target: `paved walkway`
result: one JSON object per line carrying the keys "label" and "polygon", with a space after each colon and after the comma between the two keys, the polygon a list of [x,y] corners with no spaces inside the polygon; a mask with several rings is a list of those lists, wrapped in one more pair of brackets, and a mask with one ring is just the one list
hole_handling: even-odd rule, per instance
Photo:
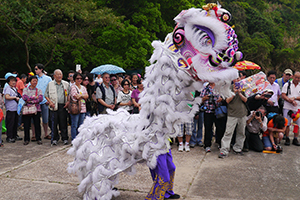
{"label": "paved walkway", "polygon": [[[269,154],[250,152],[243,156],[234,155],[231,153],[226,159],[219,159],[217,147],[213,145],[211,153],[205,153],[204,148],[196,147],[190,150],[192,152],[178,152],[177,148],[174,144],[172,151],[176,168],[174,191],[182,196],[182,199],[190,200],[209,199],[299,199],[300,191],[300,182],[298,179],[300,176],[300,147],[293,146],[285,147],[284,145],[282,154]],[[77,191],[78,181],[76,175],[66,173],[67,164],[74,159],[66,153],[71,145],[64,146],[61,141],[57,146],[51,147],[49,140],[43,140],[43,145],[37,145],[35,141],[24,147],[22,140],[12,144],[4,142],[5,147],[0,149],[0,199],[9,200],[48,200],[70,199],[71,200],[82,199],[82,195]],[[120,195],[113,200],[139,200],[144,199],[150,189],[152,182],[148,168],[144,165],[137,165],[137,174],[133,176],[121,174],[119,183],[116,187],[120,189]],[[23,133],[19,131],[19,135],[23,138]],[[5,140],[6,136],[4,134],[1,139]]]}

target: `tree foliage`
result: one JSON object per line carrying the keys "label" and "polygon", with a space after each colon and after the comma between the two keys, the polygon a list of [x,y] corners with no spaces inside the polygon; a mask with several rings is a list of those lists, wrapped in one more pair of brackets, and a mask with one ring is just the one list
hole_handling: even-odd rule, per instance
{"label": "tree foliage", "polygon": [[[200,7],[206,3],[217,1],[191,0],[180,0],[176,1],[166,0],[146,0],[142,1],[130,0],[32,0],[0,0],[0,47],[3,52],[0,56],[0,70],[3,74],[13,68],[22,73],[26,73],[32,69],[33,64],[42,63],[46,66],[46,70],[50,72],[57,68],[67,71],[75,68],[75,64],[81,64],[84,70],[90,71],[93,67],[109,63],[117,65],[127,70],[142,69],[149,64],[148,60],[152,53],[151,41],[159,39],[163,40],[166,35],[173,30],[175,25],[173,18],[182,10],[194,7]],[[264,70],[275,69],[280,73],[287,67],[295,70],[300,68],[300,46],[299,42],[300,20],[300,2],[295,0],[219,0],[221,5],[232,13],[233,21],[229,24],[234,26],[239,38],[239,46],[244,55],[245,59],[258,63]]]}

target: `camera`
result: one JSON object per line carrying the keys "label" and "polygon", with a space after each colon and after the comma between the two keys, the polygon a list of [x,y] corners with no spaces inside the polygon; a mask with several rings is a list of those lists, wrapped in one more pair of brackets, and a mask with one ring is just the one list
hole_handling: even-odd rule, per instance
{"label": "camera", "polygon": [[255,114],[257,117],[262,117],[262,113],[260,111],[256,111]]}
{"label": "camera", "polygon": [[202,112],[203,112],[207,110],[207,107],[203,105],[202,104],[199,108],[199,111]]}
{"label": "camera", "polygon": [[281,153],[283,149],[282,148],[280,145],[277,145],[277,148],[276,153]]}
{"label": "camera", "polygon": [[209,95],[208,103],[211,104],[213,104],[214,99],[213,95]]}
{"label": "camera", "polygon": [[264,97],[269,98],[273,97],[272,96],[272,94],[264,94]]}

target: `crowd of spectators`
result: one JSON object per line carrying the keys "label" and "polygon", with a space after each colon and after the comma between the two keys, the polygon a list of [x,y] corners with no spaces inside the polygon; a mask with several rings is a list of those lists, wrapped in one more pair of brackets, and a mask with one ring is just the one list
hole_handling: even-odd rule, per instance
{"label": "crowd of spectators", "polygon": [[[142,77],[138,74],[134,74],[130,76],[118,75],[111,75],[107,73],[100,75],[95,75],[88,72],[82,73],[79,71],[76,72],[71,70],[67,74],[67,81],[63,80],[63,73],[60,69],[56,69],[51,76],[46,75],[43,64],[36,64],[34,68],[35,74],[31,72],[27,75],[23,74],[19,76],[17,71],[9,72],[4,76],[7,82],[3,89],[3,95],[0,95],[0,108],[4,111],[4,103],[6,112],[5,114],[6,138],[6,142],[13,143],[17,140],[23,140],[17,133],[18,128],[24,131],[24,146],[31,142],[36,141],[38,145],[42,145],[42,139],[51,141],[51,145],[58,145],[60,139],[64,145],[69,144],[68,125],[71,125],[71,138],[72,140],[77,136],[79,127],[87,116],[92,116],[107,113],[107,109],[115,110],[121,108],[127,110],[130,114],[139,113],[140,107],[138,95],[143,91]],[[75,103],[78,107],[78,113],[70,112],[71,108]],[[0,146],[3,147],[2,134],[2,129],[0,132]],[[41,123],[45,134],[42,136]],[[32,137],[30,139],[30,128]]]}
{"label": "crowd of spectators", "polygon": [[[262,92],[255,93],[247,98],[238,83],[242,79],[246,78],[246,74],[243,70],[239,72],[239,78],[232,81],[231,89],[234,95],[227,98],[223,98],[214,91],[214,83],[207,83],[206,87],[201,91],[196,91],[195,96],[200,96],[203,104],[199,106],[199,111],[195,116],[192,124],[182,124],[180,136],[178,139],[179,145],[178,150],[183,152],[183,148],[190,152],[188,145],[192,148],[197,145],[202,146],[207,153],[211,151],[211,147],[213,138],[220,152],[218,158],[224,158],[228,156],[231,149],[234,154],[242,155],[250,150],[260,152],[264,150],[271,151],[282,151],[280,144],[282,140],[285,140],[284,145],[289,146],[290,142],[289,134],[291,125],[294,125],[294,137],[292,143],[293,145],[300,146],[298,139],[299,131],[300,119],[294,117],[300,107],[300,72],[293,73],[291,69],[286,69],[282,77],[277,79],[275,71],[268,71],[266,77],[269,84]],[[216,111],[220,106],[227,106],[227,114],[223,117],[217,119]],[[186,143],[183,145],[182,140],[184,127],[185,127]],[[204,138],[204,146],[202,142],[202,135]],[[204,130],[204,137],[202,134],[202,130]],[[191,132],[189,127],[193,127]]]}
{"label": "crowd of spectators", "polygon": [[[71,125],[71,140],[77,136],[79,127],[87,116],[92,116],[107,113],[107,109],[115,110],[121,107],[131,114],[139,113],[141,106],[139,102],[139,94],[144,90],[140,74],[124,75],[111,75],[107,73],[100,75],[70,71],[66,74],[68,81],[63,80],[63,72],[59,69],[55,70],[52,77],[45,74],[43,64],[35,64],[35,74],[22,75],[18,76],[17,72],[7,73],[5,77],[7,82],[0,97],[0,108],[4,110],[4,101],[6,112],[5,117],[6,135],[6,142],[11,143],[23,139],[17,135],[17,128],[24,131],[24,146],[35,140],[40,146],[43,140],[50,140],[52,145],[58,145],[60,139],[64,145],[69,144],[68,125]],[[291,125],[295,126],[294,131],[293,145],[300,146],[298,139],[299,133],[300,119],[295,119],[294,115],[300,108],[300,72],[293,73],[291,69],[286,69],[281,78],[276,79],[276,71],[267,72],[267,81],[271,84],[263,91],[252,95],[247,98],[237,82],[247,77],[245,71],[239,71],[239,78],[232,81],[231,89],[234,95],[224,99],[214,91],[215,83],[208,82],[202,91],[195,91],[194,96],[202,99],[202,105],[199,105],[199,111],[189,123],[180,124],[178,138],[178,151],[188,151],[197,145],[204,148],[205,152],[210,152],[214,140],[220,151],[219,157],[224,158],[228,156],[230,151],[241,156],[250,150],[261,152],[265,150],[282,150],[280,143],[285,139],[285,145],[290,145],[289,133]],[[221,117],[216,115],[216,110],[225,106],[227,111]],[[78,113],[70,113],[70,107],[75,103],[78,107]],[[23,110],[19,111],[21,105],[23,105]],[[2,138],[0,144],[3,148]],[[32,136],[30,139],[30,127]],[[44,131],[42,136],[42,126]],[[2,133],[0,130],[0,138]]]}

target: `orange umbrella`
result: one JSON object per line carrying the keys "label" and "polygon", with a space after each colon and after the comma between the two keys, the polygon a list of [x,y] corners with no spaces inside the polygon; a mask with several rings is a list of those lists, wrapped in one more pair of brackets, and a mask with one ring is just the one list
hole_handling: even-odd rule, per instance
{"label": "orange umbrella", "polygon": [[261,67],[253,62],[249,61],[245,61],[247,60],[243,61],[237,62],[233,68],[235,68],[239,70],[244,70],[257,69],[261,69]]}

